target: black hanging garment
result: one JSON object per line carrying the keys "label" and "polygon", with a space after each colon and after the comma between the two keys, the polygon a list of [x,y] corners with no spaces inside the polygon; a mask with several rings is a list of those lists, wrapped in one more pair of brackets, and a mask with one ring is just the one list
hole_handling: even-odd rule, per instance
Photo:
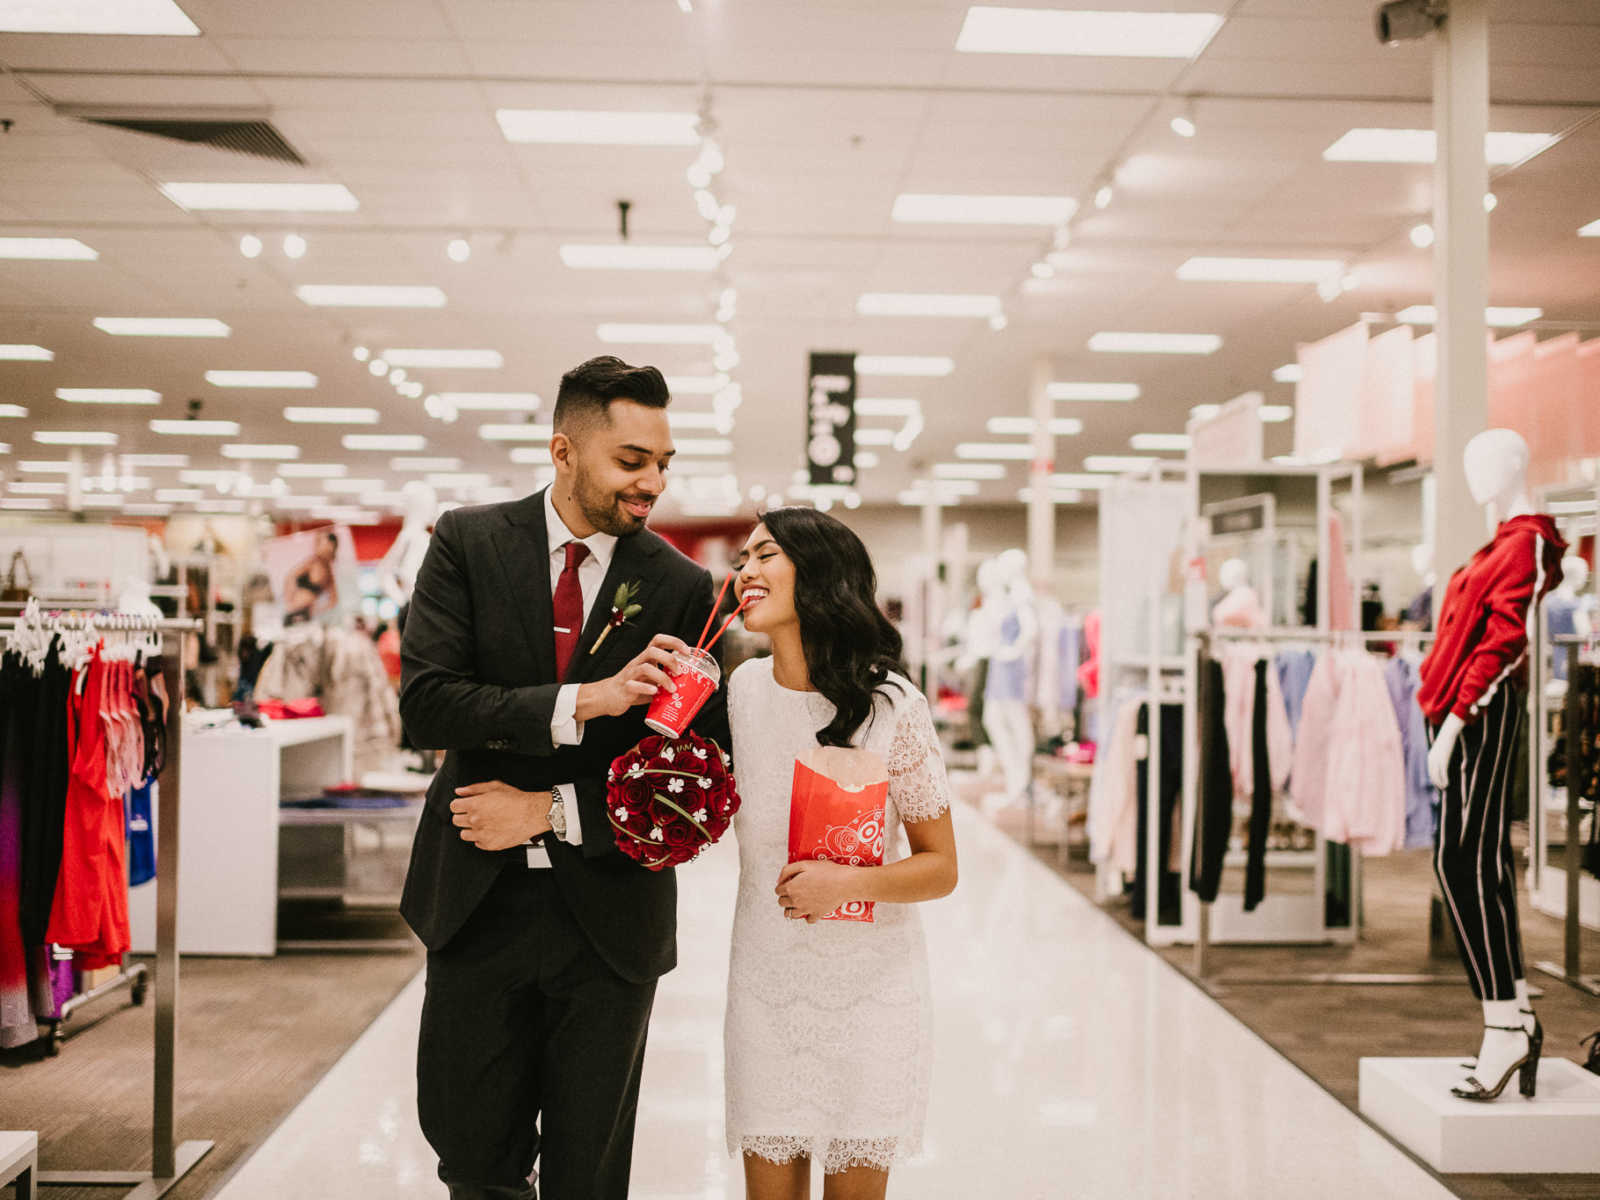
{"label": "black hanging garment", "polygon": [[[1182,707],[1168,704],[1161,707],[1159,725],[1161,768],[1158,784],[1158,917],[1161,924],[1181,923],[1181,872],[1170,870],[1174,817],[1179,810],[1183,786]],[[1147,752],[1136,761],[1137,827],[1137,863],[1130,899],[1130,913],[1136,919],[1143,919],[1146,910],[1148,823],[1152,809],[1150,801],[1149,757]],[[1140,737],[1149,737],[1149,704],[1141,704],[1136,729]]]}
{"label": "black hanging garment", "polygon": [[1253,788],[1247,852],[1247,863],[1243,906],[1246,912],[1253,911],[1265,896],[1265,864],[1272,809],[1273,791],[1267,733],[1268,687],[1266,673],[1270,665],[1264,660],[1258,660],[1255,666],[1252,727],[1252,760]]}
{"label": "black hanging garment", "polygon": [[[1203,902],[1214,902],[1219,891],[1232,828],[1233,783],[1225,718],[1225,691],[1222,665],[1208,655],[1203,655],[1199,667],[1200,742],[1199,753],[1199,785],[1202,805],[1201,820],[1197,822],[1190,871],[1190,888]],[[1261,777],[1268,777],[1270,772],[1260,772]]]}

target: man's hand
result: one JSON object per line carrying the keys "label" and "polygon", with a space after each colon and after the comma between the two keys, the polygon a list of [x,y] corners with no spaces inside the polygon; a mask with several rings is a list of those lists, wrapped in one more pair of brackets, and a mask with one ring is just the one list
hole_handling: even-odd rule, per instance
{"label": "man's hand", "polygon": [[548,816],[552,797],[549,791],[529,792],[520,790],[500,781],[490,781],[456,788],[456,799],[451,802],[452,823],[461,830],[460,838],[486,851],[500,851],[520,845],[550,830]]}
{"label": "man's hand", "polygon": [[657,634],[643,651],[616,674],[604,680],[582,685],[578,694],[576,718],[580,722],[602,716],[621,716],[634,706],[651,701],[660,690],[675,691],[669,675],[678,669],[677,655],[690,649],[686,642],[670,634]]}
{"label": "man's hand", "polygon": [[818,860],[808,860],[786,865],[780,874],[775,891],[787,918],[804,919],[810,924],[832,912],[848,901],[861,899],[859,869],[842,864]]}

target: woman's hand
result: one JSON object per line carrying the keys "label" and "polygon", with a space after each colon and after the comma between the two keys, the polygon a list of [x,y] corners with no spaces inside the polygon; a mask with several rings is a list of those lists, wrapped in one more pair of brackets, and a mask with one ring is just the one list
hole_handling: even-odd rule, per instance
{"label": "woman's hand", "polygon": [[811,923],[832,912],[848,901],[860,899],[860,868],[819,860],[808,860],[787,865],[781,873],[775,891],[786,916],[791,919],[804,919]]}

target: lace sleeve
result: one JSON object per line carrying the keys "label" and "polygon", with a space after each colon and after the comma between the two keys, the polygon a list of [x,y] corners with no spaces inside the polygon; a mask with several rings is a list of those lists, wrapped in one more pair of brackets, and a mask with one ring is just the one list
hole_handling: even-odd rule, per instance
{"label": "lace sleeve", "polygon": [[912,823],[936,819],[950,809],[949,783],[927,702],[920,694],[913,693],[899,716],[889,758],[890,796],[903,821]]}

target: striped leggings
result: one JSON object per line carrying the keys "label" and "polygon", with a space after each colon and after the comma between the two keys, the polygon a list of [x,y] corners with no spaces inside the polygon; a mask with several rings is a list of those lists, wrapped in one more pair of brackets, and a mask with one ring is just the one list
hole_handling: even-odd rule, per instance
{"label": "striped leggings", "polygon": [[[1522,723],[1525,695],[1504,683],[1476,722],[1463,727],[1450,766],[1449,785],[1442,801],[1434,866],[1457,937],[1458,946],[1474,995],[1480,1000],[1504,1001],[1516,999],[1515,981],[1524,977],[1513,852],[1510,838],[1512,773],[1515,769],[1517,737]],[[1430,727],[1430,739],[1438,732]]]}

